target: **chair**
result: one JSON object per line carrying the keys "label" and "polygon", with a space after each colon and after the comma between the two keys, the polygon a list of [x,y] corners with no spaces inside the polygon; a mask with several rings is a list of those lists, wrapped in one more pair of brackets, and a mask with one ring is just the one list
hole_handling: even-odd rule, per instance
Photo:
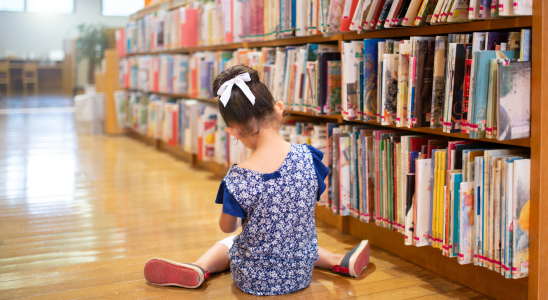
{"label": "chair", "polygon": [[35,97],[36,96],[38,95],[38,74],[37,63],[35,62],[24,62],[22,72],[22,81],[23,85],[24,95],[27,95],[27,92],[28,84],[33,84]]}
{"label": "chair", "polygon": [[0,62],[0,85],[6,85],[6,96],[10,96],[11,89],[10,74],[9,61],[3,61],[5,62]]}

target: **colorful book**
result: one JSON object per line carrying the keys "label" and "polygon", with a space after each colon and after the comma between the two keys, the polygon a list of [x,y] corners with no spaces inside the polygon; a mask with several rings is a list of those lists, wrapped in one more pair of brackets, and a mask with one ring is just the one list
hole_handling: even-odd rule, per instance
{"label": "colorful book", "polygon": [[419,38],[415,47],[416,66],[415,77],[414,109],[413,128],[418,127],[423,127],[427,126],[431,119],[432,96],[435,46],[435,38]]}
{"label": "colorful book", "polygon": [[383,80],[382,84],[383,88],[382,93],[381,122],[382,125],[395,125],[396,123],[397,104],[398,68],[399,54],[383,54]]}
{"label": "colorful book", "polygon": [[335,114],[340,113],[341,109],[341,73],[342,61],[327,61],[327,89],[326,100],[329,105],[329,114]]}
{"label": "colorful book", "polygon": [[520,278],[528,276],[529,258],[529,244],[530,190],[530,167],[531,159],[522,159],[513,162],[514,166],[512,210],[513,235],[512,248],[512,278]]}
{"label": "colorful book", "polygon": [[509,140],[530,137],[531,111],[531,62],[503,62],[498,64],[498,85],[497,100],[498,106],[496,122],[497,126],[497,130],[496,135],[498,140]]}
{"label": "colorful book", "polygon": [[462,182],[460,188],[459,220],[460,236],[459,238],[458,259],[459,264],[468,264],[473,262],[473,256],[474,226],[476,215],[474,208],[474,182]]}
{"label": "colorful book", "polygon": [[399,49],[398,74],[397,106],[397,110],[396,123],[397,127],[407,127],[407,105],[409,74],[409,60],[411,48],[411,44],[400,44]]}
{"label": "colorful book", "polygon": [[363,121],[369,122],[373,122],[377,121],[377,110],[379,106],[377,104],[377,98],[378,92],[377,88],[378,84],[378,43],[384,41],[380,39],[364,39],[364,76],[365,80],[364,84],[363,95],[364,101],[362,110],[363,112]]}
{"label": "colorful book", "polygon": [[445,71],[446,67],[446,60],[447,38],[446,36],[437,36],[435,43],[434,66],[432,87],[433,86],[430,124],[430,128],[443,128],[443,108],[445,87],[446,73]]}
{"label": "colorful book", "polygon": [[431,213],[430,188],[431,190],[431,159],[416,159],[416,195],[415,208],[416,212],[415,227],[414,245],[418,247],[430,245]]}

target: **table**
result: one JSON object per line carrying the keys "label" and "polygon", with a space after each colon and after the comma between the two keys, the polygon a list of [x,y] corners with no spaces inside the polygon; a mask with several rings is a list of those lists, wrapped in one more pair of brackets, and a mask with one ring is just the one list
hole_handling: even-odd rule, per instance
{"label": "table", "polygon": [[9,61],[10,73],[13,91],[22,90],[22,70],[24,62],[36,62],[37,64],[39,84],[39,90],[48,89],[57,89],[61,90],[63,86],[63,62],[45,62],[34,60],[8,59],[0,59],[0,61]]}

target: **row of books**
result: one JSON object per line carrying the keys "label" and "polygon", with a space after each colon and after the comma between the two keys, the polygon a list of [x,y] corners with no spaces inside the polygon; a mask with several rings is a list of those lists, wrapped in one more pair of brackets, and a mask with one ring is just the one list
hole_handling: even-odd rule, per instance
{"label": "row of books", "polygon": [[292,36],[301,36],[317,34],[334,34],[353,31],[361,32],[368,30],[390,28],[405,26],[417,26],[472,21],[532,14],[532,0],[298,0],[216,0],[212,1],[194,1],[173,10],[161,9],[146,15],[140,19],[129,22],[125,29],[116,33],[119,54],[154,51],[184,47],[190,47],[247,41],[258,41],[269,40]]}
{"label": "row of books", "polygon": [[447,36],[421,37],[399,40],[374,39],[344,43],[342,51],[343,72],[342,77],[342,97],[343,117],[347,120],[377,121],[384,125],[413,128],[418,127],[442,128],[445,133],[468,133],[471,138],[495,138],[499,140],[526,138],[530,136],[531,69],[530,56],[530,29],[524,29],[520,32],[478,32],[471,34],[451,34]]}
{"label": "row of books", "polygon": [[[175,99],[150,93],[117,91],[115,96],[117,119],[121,126],[146,136],[163,141],[169,146],[176,146],[191,154],[196,154],[198,159],[204,161],[212,161],[227,166],[243,162],[252,152],[227,134],[224,130],[226,126],[223,121],[217,106],[195,100],[181,99]],[[326,137],[325,125],[321,126],[308,123],[289,121],[280,128],[281,135],[289,142],[301,144],[305,143],[313,145],[319,149],[325,151]]]}
{"label": "row of books", "polygon": [[379,130],[372,126],[353,126],[327,123],[327,162],[331,172],[327,179],[328,195],[326,206],[336,214],[355,217],[365,222],[373,222],[377,225],[404,234],[405,245],[430,246],[442,250],[443,255],[456,258],[460,264],[472,264],[482,266],[500,273],[507,278],[520,278],[528,275],[530,168],[529,149],[502,149],[496,145],[478,143],[474,141],[452,141],[439,137],[409,134],[398,130]]}
{"label": "row of books", "polygon": [[243,63],[257,70],[262,80],[272,92],[275,99],[282,101],[293,111],[311,112],[320,115],[342,114],[345,120],[358,120],[411,128],[420,127],[441,128],[448,133],[468,133],[471,138],[490,138],[502,140],[530,137],[531,66],[530,61],[530,30],[525,29],[520,32],[481,32],[432,37],[413,37],[403,40],[368,39],[343,43],[341,53],[336,45],[324,44],[308,44],[303,46],[269,47],[258,49],[238,49],[234,51],[210,51],[196,52],[192,55],[176,54],[133,56],[120,60],[121,86],[146,92],[185,94],[195,98],[212,98],[211,84],[216,75],[230,66]]}
{"label": "row of books", "polygon": [[257,69],[262,68],[263,51],[253,51],[249,49],[240,49],[233,51],[206,51],[196,52],[192,55],[182,54],[169,54],[132,56],[121,59],[119,63],[119,85],[127,89],[138,90],[146,93],[183,94],[196,98],[213,98],[212,83],[217,74],[228,68],[237,64],[245,64]]}

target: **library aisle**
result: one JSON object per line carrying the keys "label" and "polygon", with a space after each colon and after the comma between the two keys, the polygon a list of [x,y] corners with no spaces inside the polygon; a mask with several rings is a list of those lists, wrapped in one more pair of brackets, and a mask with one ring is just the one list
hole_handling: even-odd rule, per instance
{"label": "library aisle", "polygon": [[[32,110],[28,113],[9,114],[4,111],[0,114],[0,199],[0,299],[139,299],[146,298],[169,299],[245,299],[253,297],[243,293],[234,285],[229,272],[215,274],[198,290],[153,286],[146,283],[143,274],[144,263],[151,257],[162,257],[181,262],[192,262],[210,246],[225,236],[218,227],[220,206],[213,204],[221,178],[211,178],[211,173],[190,168],[187,164],[127,137],[91,136],[77,136],[72,113],[65,108],[49,109],[44,111]],[[487,299],[484,296],[373,246],[369,268],[357,279],[339,276],[328,271],[315,269],[311,286],[299,292],[277,297],[277,299],[338,299],[357,298],[378,299]],[[332,251],[344,254],[359,241],[352,237],[338,234],[334,228],[318,223],[319,244]]]}

